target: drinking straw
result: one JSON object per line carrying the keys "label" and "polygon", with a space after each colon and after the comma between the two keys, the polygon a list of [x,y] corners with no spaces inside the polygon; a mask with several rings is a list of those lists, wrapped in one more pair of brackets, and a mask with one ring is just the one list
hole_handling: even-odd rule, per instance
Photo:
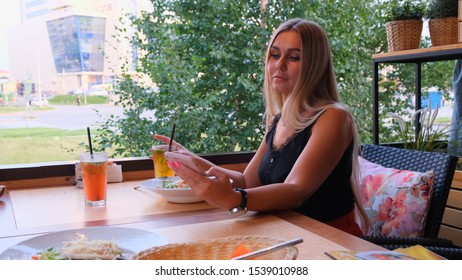
{"label": "drinking straw", "polygon": [[174,123],[171,134],[169,145],[169,151],[171,151],[172,144],[174,136],[176,125],[176,123]]}
{"label": "drinking straw", "polygon": [[87,131],[89,146],[91,157],[92,159],[93,157],[93,151],[91,138],[90,129],[91,128],[87,127]]}

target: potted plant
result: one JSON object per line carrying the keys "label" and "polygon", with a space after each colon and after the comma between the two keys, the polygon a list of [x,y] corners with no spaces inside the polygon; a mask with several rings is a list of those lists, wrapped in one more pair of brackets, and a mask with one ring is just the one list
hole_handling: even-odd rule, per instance
{"label": "potted plant", "polygon": [[423,19],[426,7],[422,2],[409,0],[394,0],[387,3],[388,7],[385,17],[386,22],[385,26],[387,35],[388,49],[391,52],[419,48],[423,24]]}
{"label": "potted plant", "polygon": [[429,25],[430,38],[432,43],[432,46],[436,46],[454,44],[458,43],[458,0],[432,0],[429,4],[427,9],[426,18],[429,19],[428,25]]}
{"label": "potted plant", "polygon": [[[438,114],[438,105],[436,105],[435,110],[431,110],[430,101],[425,109],[420,109],[414,112],[408,122],[404,118],[394,113],[389,113],[388,116],[399,123],[399,128],[398,135],[401,140],[404,149],[408,149],[426,151],[433,151],[443,152],[447,145],[450,129],[450,125],[444,125],[442,124],[434,125],[434,122]],[[418,126],[418,134],[414,130],[416,122]]]}

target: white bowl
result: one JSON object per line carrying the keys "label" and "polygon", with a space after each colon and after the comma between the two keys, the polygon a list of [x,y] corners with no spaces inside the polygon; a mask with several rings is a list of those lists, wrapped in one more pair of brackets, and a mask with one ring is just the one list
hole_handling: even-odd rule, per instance
{"label": "white bowl", "polygon": [[141,182],[139,186],[143,188],[151,190],[161,196],[166,200],[173,203],[194,203],[199,202],[204,200],[197,196],[192,189],[188,188],[167,188],[163,187],[163,182],[167,180],[176,182],[182,180],[177,176],[172,177],[165,177],[152,179]]}

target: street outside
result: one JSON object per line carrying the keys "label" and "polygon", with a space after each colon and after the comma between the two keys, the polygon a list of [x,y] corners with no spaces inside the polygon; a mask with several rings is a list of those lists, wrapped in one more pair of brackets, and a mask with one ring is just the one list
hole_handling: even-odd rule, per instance
{"label": "street outside", "polygon": [[48,105],[53,109],[49,110],[29,110],[24,104],[23,111],[4,114],[0,114],[0,129],[5,128],[30,128],[37,127],[56,128],[72,130],[83,129],[95,126],[99,122],[103,122],[109,115],[121,116],[123,113],[123,108],[107,104],[99,105],[83,105],[79,106],[75,105]]}
{"label": "street outside", "polygon": [[[24,104],[23,111],[4,114],[0,114],[0,129],[5,128],[28,128],[39,127],[56,128],[72,130],[83,129],[97,125],[97,122],[103,122],[109,115],[119,116],[123,116],[123,108],[115,106],[111,104],[83,105],[79,106],[75,105],[50,105],[51,110],[28,110]],[[439,109],[438,118],[450,118],[452,114],[452,108],[449,104]],[[147,112],[145,117],[149,117],[153,118],[153,116],[147,116],[151,113]]]}

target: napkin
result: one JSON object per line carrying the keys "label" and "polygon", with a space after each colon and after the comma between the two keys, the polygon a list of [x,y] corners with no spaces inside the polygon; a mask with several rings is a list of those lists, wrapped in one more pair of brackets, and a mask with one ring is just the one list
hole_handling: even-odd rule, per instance
{"label": "napkin", "polygon": [[416,245],[410,247],[404,248],[400,248],[393,250],[399,252],[400,252],[415,258],[415,259],[420,260],[442,260],[446,259],[433,252],[420,245]]}

